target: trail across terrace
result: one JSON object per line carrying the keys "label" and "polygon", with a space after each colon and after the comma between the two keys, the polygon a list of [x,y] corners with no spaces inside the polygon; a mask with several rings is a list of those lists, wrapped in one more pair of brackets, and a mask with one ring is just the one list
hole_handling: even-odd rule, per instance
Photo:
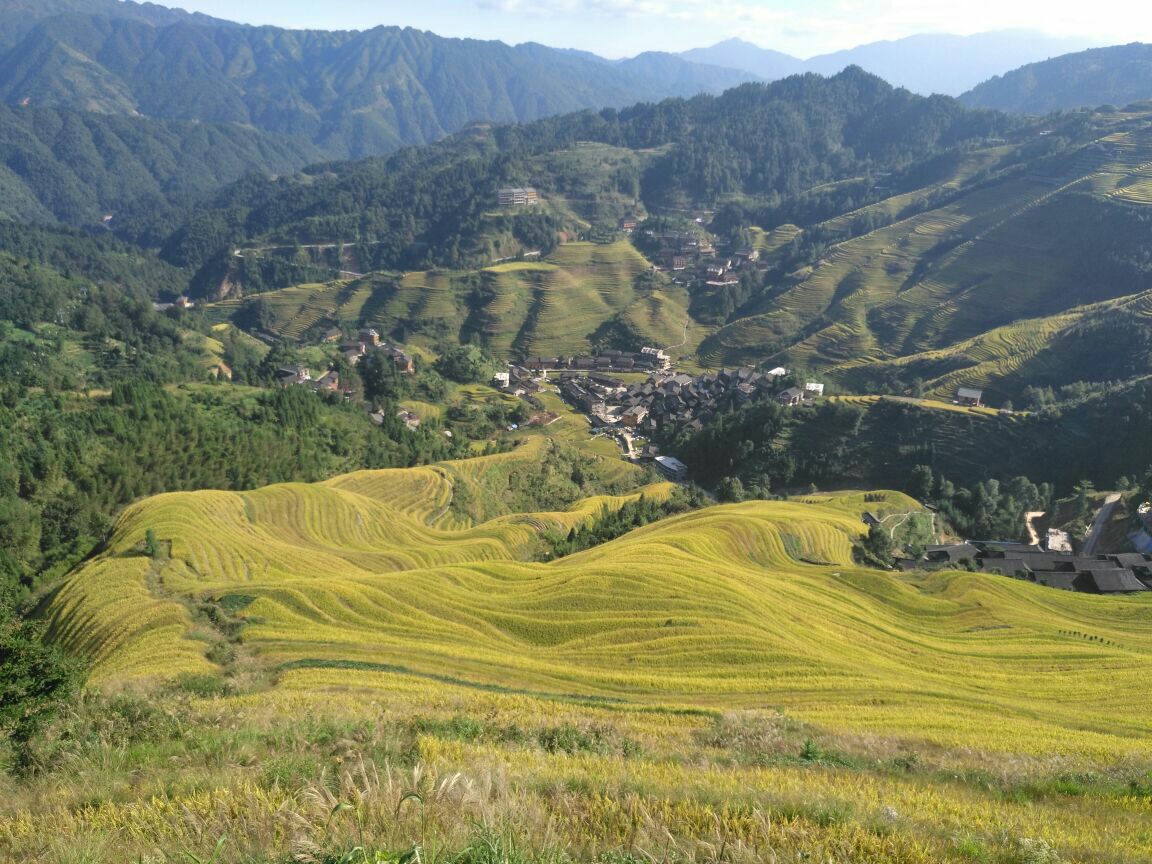
{"label": "trail across terrace", "polygon": [[691,318],[685,321],[683,326],[682,341],[674,345],[670,345],[661,350],[668,351],[684,346],[687,342],[687,331],[691,323]]}

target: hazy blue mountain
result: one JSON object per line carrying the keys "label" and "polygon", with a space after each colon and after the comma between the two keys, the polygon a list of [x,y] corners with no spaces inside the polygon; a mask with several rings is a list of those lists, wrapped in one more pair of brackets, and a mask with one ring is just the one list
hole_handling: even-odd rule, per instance
{"label": "hazy blue mountain", "polygon": [[0,101],[118,114],[136,113],[169,119],[246,124],[269,132],[306,137],[335,157],[378,154],[439,139],[475,121],[518,122],[590,108],[614,107],[706,92],[718,92],[754,78],[749,73],[695,64],[674,55],[648,54],[620,63],[534,44],[512,47],[499,42],[444,38],[408,28],[380,27],[365,31],[295,31],[278,28],[240,26],[149,5],[122,4],[113,0],[54,0],[43,8],[25,0],[0,0],[0,32],[22,34],[0,50]]}
{"label": "hazy blue mountain", "polygon": [[770,80],[809,71],[831,76],[851,65],[856,65],[892,83],[922,94],[937,93],[956,95],[993,76],[1032,62],[1084,49],[1094,44],[1089,40],[1080,38],[1058,38],[1027,30],[1003,30],[967,36],[921,34],[897,40],[876,42],[837,52],[813,57],[805,61],[734,39],[703,49],[694,49],[681,55],[687,59],[744,70]]}
{"label": "hazy blue mountain", "polygon": [[1091,40],[1076,37],[1058,38],[1027,30],[1003,30],[965,36],[919,34],[898,40],[877,42],[851,49],[808,59],[808,69],[825,74],[833,74],[848,65],[858,65],[895,85],[923,93],[935,92],[956,95],[989,78],[1028,63],[1083,49],[1093,44]]}
{"label": "hazy blue mountain", "polygon": [[768,80],[774,80],[807,71],[804,61],[784,53],[763,48],[743,40],[733,38],[705,48],[698,48],[683,52],[679,56],[694,62],[742,70]]}
{"label": "hazy blue mountain", "polygon": [[1152,44],[1133,44],[1088,50],[1025,66],[982,83],[959,98],[970,106],[996,108],[1017,113],[1042,114],[1057,110],[1111,104],[1121,106],[1138,101],[1152,99]]}

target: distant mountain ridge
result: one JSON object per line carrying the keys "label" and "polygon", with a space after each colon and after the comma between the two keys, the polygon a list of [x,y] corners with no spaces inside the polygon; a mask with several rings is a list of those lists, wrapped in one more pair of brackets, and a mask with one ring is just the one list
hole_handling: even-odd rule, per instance
{"label": "distant mountain ridge", "polygon": [[1028,63],[1085,49],[1093,45],[1091,40],[1075,37],[1064,38],[1050,37],[1033,31],[1005,30],[965,36],[941,34],[919,34],[896,40],[876,42],[803,60],[737,39],[727,40],[711,47],[684,52],[681,56],[697,62],[743,70],[770,80],[804,72],[832,75],[851,65],[856,65],[894,84],[922,94],[937,93],[956,95],[995,75],[1002,74]]}
{"label": "distant mountain ridge", "polygon": [[240,27],[244,25],[235,24],[200,13],[190,13],[180,9],[171,9],[151,3],[138,3],[131,0],[0,0],[0,20],[4,25],[0,30],[0,48],[12,46],[40,21],[65,14],[100,15],[108,17],[142,21],[158,25],[163,25],[181,22],[193,22],[207,25]]}
{"label": "distant mountain ridge", "polygon": [[238,123],[274,133],[308,138],[331,157],[379,155],[408,145],[432,142],[473,122],[521,122],[589,108],[621,107],[639,102],[721,91],[754,78],[749,73],[695,64],[674,55],[651,53],[618,64],[529,43],[513,47],[497,42],[444,38],[414,29],[382,26],[366,31],[302,31],[238,25],[155,6],[103,0],[54,0],[43,6],[23,0],[0,0],[0,101],[41,106],[214,123]]}
{"label": "distant mountain ridge", "polygon": [[1127,45],[1092,49],[1028,65],[982,83],[960,97],[966,105],[1029,114],[1044,114],[1054,111],[1110,104],[1120,106],[1152,98],[1152,44],[1132,43]]}

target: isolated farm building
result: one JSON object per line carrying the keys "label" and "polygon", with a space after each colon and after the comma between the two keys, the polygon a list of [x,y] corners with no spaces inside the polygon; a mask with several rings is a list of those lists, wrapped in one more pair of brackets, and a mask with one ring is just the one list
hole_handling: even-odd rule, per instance
{"label": "isolated farm building", "polygon": [[506,388],[510,386],[511,382],[511,372],[498,372],[493,375],[491,382],[494,387],[501,388]]}
{"label": "isolated farm building", "polygon": [[777,395],[777,400],[780,404],[788,406],[794,406],[802,404],[805,398],[805,392],[802,388],[796,387],[785,389]]}
{"label": "isolated farm building", "polygon": [[865,512],[862,516],[862,520],[863,524],[870,527],[873,526],[879,526],[882,524],[880,519],[874,514],[870,512]]}
{"label": "isolated farm building", "polygon": [[361,340],[348,340],[340,343],[339,350],[344,357],[354,363],[358,359],[366,353],[366,346]]}
{"label": "isolated farm building", "polygon": [[618,229],[623,232],[631,234],[636,228],[638,223],[636,217],[622,217],[618,223]]}
{"label": "isolated farm building", "polygon": [[684,463],[674,457],[668,456],[656,456],[655,462],[660,470],[672,480],[680,481],[687,477],[688,468]]}
{"label": "isolated farm building", "polygon": [[380,345],[380,335],[378,331],[372,328],[364,328],[359,331],[358,335],[359,341],[370,347],[376,347]]}
{"label": "isolated farm building", "polygon": [[338,391],[340,388],[340,378],[337,372],[333,371],[328,371],[327,373],[312,382],[312,386],[317,392],[324,391]]}
{"label": "isolated farm building", "polygon": [[976,389],[962,387],[958,389],[956,401],[960,404],[971,407],[982,407],[983,391]]}
{"label": "isolated farm building", "polygon": [[343,335],[342,331],[338,327],[333,327],[328,329],[322,334],[321,341],[326,344],[339,343]]}
{"label": "isolated farm building", "polygon": [[291,365],[278,368],[275,376],[277,383],[281,386],[286,387],[307,382],[311,380],[311,376],[308,368],[300,365]]}
{"label": "isolated farm building", "polygon": [[403,374],[412,374],[414,371],[414,363],[411,357],[407,353],[393,345],[385,344],[379,349],[391,358],[397,369]]}
{"label": "isolated farm building", "polygon": [[500,206],[523,206],[536,204],[539,200],[537,190],[531,187],[507,187],[499,190],[498,195],[498,202]]}
{"label": "isolated farm building", "polygon": [[809,382],[805,384],[804,388],[806,393],[810,393],[814,396],[824,396],[824,384],[822,383]]}

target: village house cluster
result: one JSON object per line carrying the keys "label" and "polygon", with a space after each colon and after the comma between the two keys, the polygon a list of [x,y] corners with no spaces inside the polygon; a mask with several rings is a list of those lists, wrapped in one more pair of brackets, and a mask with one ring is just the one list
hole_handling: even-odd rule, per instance
{"label": "village house cluster", "polygon": [[[721,254],[711,241],[689,231],[659,231],[648,229],[642,231],[645,237],[658,242],[661,247],[652,257],[658,269],[669,271],[672,275],[673,280],[681,284],[700,283],[712,288],[717,288],[739,284],[741,273],[763,268],[758,249],[750,247],[739,249],[729,254]],[[631,231],[626,229],[622,219],[621,230]]]}
{"label": "village house cluster", "polygon": [[1152,588],[1152,556],[1141,553],[1128,553],[1094,556],[1079,556],[1046,550],[1037,545],[976,541],[965,543],[928,547],[923,560],[901,559],[896,563],[903,570],[954,569],[967,566],[987,572],[1011,577],[1058,589],[1097,594],[1107,594],[1141,592]]}
{"label": "village house cluster", "polygon": [[661,349],[650,347],[643,347],[640,352],[631,352],[616,350],[606,350],[595,356],[551,357],[530,357],[522,365],[529,371],[538,373],[572,371],[612,371],[635,372],[668,370],[671,364],[671,358]]}
{"label": "village house cluster", "polygon": [[[390,357],[400,373],[409,375],[415,371],[412,358],[398,347],[381,341],[378,331],[372,328],[359,329],[356,339],[339,342],[339,351],[346,361],[354,365],[371,351],[379,351]],[[342,390],[339,374],[334,370],[329,370],[314,379],[308,366],[298,364],[291,364],[279,368],[275,375],[277,383],[282,387],[307,386],[318,392],[338,392]],[[324,334],[323,341],[327,343],[338,342],[344,334],[339,329],[333,328]]]}
{"label": "village house cluster", "polygon": [[813,383],[801,388],[780,389],[787,372],[783,367],[763,372],[748,367],[699,376],[670,372],[656,373],[643,382],[630,385],[603,373],[569,371],[560,373],[559,390],[565,400],[589,416],[596,427],[618,427],[642,436],[683,431],[699,431],[725,406],[759,400],[774,399],[782,404],[793,405],[811,401],[823,393],[823,385]]}

